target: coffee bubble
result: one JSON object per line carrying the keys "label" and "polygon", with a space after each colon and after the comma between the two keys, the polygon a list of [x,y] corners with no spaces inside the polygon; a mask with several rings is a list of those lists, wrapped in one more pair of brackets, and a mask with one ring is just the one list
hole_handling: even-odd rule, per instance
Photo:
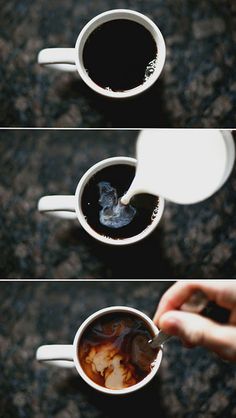
{"label": "coffee bubble", "polygon": [[147,65],[144,78],[144,81],[147,81],[150,76],[154,73],[156,66],[157,62],[157,58],[154,59]]}
{"label": "coffee bubble", "polygon": [[156,207],[153,212],[151,218],[151,219],[153,222],[158,214],[159,210],[159,209],[160,208]]}

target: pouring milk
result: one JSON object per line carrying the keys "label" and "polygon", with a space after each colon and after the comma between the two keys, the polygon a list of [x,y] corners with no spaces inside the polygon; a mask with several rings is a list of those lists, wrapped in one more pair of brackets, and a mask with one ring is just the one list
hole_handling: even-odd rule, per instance
{"label": "pouring milk", "polygon": [[225,182],[229,176],[232,170],[235,158],[235,149],[233,137],[231,131],[223,131],[212,129],[181,129],[175,130],[155,129],[144,129],[140,134],[138,138],[136,151],[137,157],[137,165],[135,177],[129,189],[122,198],[121,202],[126,205],[128,204],[134,195],[145,193],[161,196],[170,201],[180,204],[192,204],[197,203],[206,199],[216,192]]}

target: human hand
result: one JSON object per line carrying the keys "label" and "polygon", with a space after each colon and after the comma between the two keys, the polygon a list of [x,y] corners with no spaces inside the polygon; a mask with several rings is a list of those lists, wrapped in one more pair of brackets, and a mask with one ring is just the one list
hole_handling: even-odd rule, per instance
{"label": "human hand", "polygon": [[[194,281],[190,282],[184,281],[180,281],[176,283],[170,288],[166,292],[161,299],[154,317],[154,321],[161,330],[168,334],[180,337],[186,347],[190,348],[199,345],[207,348],[216,353],[223,358],[232,361],[236,361],[236,282],[232,281],[219,281],[205,280],[203,281]],[[210,301],[214,301],[218,305],[231,311],[228,324],[222,325],[204,317],[199,314],[181,311],[181,306],[188,301],[193,294],[200,290],[207,296]]]}

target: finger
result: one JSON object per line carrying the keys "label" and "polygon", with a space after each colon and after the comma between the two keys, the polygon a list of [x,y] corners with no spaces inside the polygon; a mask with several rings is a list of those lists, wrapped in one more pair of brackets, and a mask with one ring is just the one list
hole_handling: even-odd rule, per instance
{"label": "finger", "polygon": [[189,343],[182,339],[181,340],[181,341],[184,347],[190,349],[196,347],[194,345]]}
{"label": "finger", "polygon": [[168,289],[164,294],[159,302],[156,312],[153,319],[155,323],[159,325],[159,320],[163,313],[167,312],[168,311],[177,309],[189,298],[192,293],[191,287],[189,282],[184,282],[180,281],[178,282],[177,282]]}
{"label": "finger", "polygon": [[229,320],[229,323],[232,324],[236,325],[236,305],[235,307],[231,312]]}
{"label": "finger", "polygon": [[208,348],[227,360],[236,361],[236,328],[233,326],[226,326],[220,325],[199,315],[178,311],[169,311],[161,316],[159,321],[160,327],[164,332],[170,335],[174,335],[179,337],[187,344],[194,346],[199,345]]}
{"label": "finger", "polygon": [[162,314],[170,310],[180,309],[181,305],[185,303],[191,296],[196,290],[202,290],[207,296],[210,300],[214,301],[219,305],[225,308],[229,309],[233,309],[236,304],[236,283],[228,281],[217,281],[206,280],[202,281],[192,281],[188,282],[180,281],[176,283],[165,292],[160,301],[156,312],[154,316],[154,321],[157,325]]}

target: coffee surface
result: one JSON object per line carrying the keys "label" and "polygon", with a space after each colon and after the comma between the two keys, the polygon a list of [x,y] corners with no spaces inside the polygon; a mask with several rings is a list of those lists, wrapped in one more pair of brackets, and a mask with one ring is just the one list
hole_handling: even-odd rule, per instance
{"label": "coffee surface", "polygon": [[129,90],[143,84],[148,79],[155,69],[157,56],[157,48],[153,37],[149,31],[140,24],[127,19],[118,19],[105,23],[93,31],[86,41],[83,52],[83,60],[84,66],[89,76],[96,84],[105,89],[116,91],[124,91]]}
{"label": "coffee surface", "polygon": [[85,331],[80,340],[78,354],[80,363],[87,376],[96,383],[109,389],[117,390],[129,387],[138,383],[150,373],[153,367],[158,351],[151,348],[148,342],[153,336],[153,332],[143,320],[136,315],[123,313],[107,314],[93,322]]}
{"label": "coffee surface", "polygon": [[[125,164],[118,164],[114,166],[107,167],[97,173],[89,180],[84,189],[81,202],[82,211],[87,222],[93,230],[103,236],[109,237],[113,239],[125,239],[137,235],[146,229],[152,223],[154,211],[157,211],[158,203],[158,198],[150,195],[137,195],[131,202],[132,206],[127,209],[122,208],[117,217],[117,206],[114,210],[112,219],[111,212],[105,212],[106,217],[104,219],[104,209],[101,203],[101,196],[100,192],[104,187],[107,191],[107,182],[112,192],[115,188],[116,194],[115,199],[120,199],[128,189],[135,175],[135,167]],[[114,192],[109,198],[114,199]],[[116,227],[111,223],[116,223]],[[101,217],[101,210],[102,211],[102,220]],[[106,188],[104,185],[106,182]],[[119,219],[119,225],[117,222]]]}

